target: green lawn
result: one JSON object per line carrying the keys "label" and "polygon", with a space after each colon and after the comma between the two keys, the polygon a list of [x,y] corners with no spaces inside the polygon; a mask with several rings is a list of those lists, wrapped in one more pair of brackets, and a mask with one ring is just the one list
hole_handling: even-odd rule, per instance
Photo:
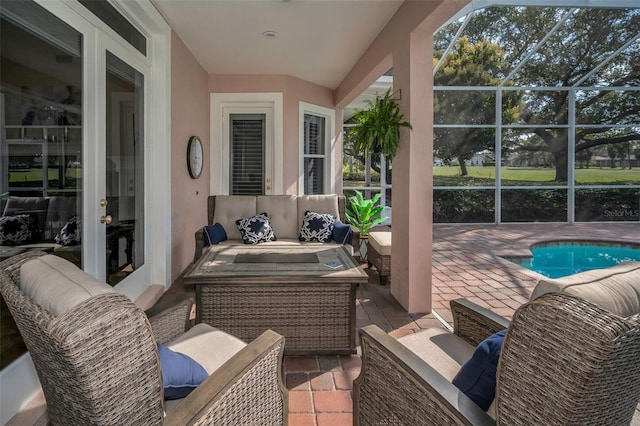
{"label": "green lawn", "polygon": [[[495,167],[471,166],[467,167],[469,175],[464,177],[460,177],[460,168],[456,166],[433,167],[434,185],[439,186],[495,186]],[[577,184],[627,185],[631,184],[640,185],[640,168],[628,169],[612,168],[590,168],[588,169],[577,169],[575,174]],[[564,182],[554,182],[555,170],[550,168],[502,167],[502,185],[543,185],[564,184]],[[345,180],[344,186],[364,186],[364,180]],[[372,186],[380,183],[379,182],[372,182]]]}
{"label": "green lawn", "polygon": [[[465,177],[460,177],[460,168],[456,166],[445,166],[441,167],[434,167],[434,184],[441,186],[454,186],[493,185],[495,181],[495,167],[471,166],[467,167],[469,175]],[[636,184],[640,184],[640,168],[631,169],[607,168],[591,168],[587,169],[577,169],[575,174],[577,184]],[[555,170],[550,168],[502,167],[502,174],[503,184],[524,185],[528,183],[535,185],[554,184]]]}
{"label": "green lawn", "polygon": [[[9,184],[13,187],[38,187],[42,186],[43,178],[43,172],[42,168],[34,168],[30,169],[13,169],[9,171]],[[75,183],[78,179],[82,179],[82,168],[70,168],[66,170],[65,179],[68,187],[75,188]],[[50,185],[56,186],[59,178],[59,170],[56,168],[48,168],[48,180]]]}

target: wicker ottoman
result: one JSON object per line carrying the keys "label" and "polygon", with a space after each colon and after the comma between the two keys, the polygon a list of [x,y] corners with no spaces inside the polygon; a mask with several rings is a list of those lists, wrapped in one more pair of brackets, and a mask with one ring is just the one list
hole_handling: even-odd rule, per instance
{"label": "wicker ottoman", "polygon": [[367,251],[369,264],[375,266],[378,272],[380,279],[380,284],[385,285],[388,281],[390,275],[391,255],[391,232],[370,232],[368,235],[368,243]]}

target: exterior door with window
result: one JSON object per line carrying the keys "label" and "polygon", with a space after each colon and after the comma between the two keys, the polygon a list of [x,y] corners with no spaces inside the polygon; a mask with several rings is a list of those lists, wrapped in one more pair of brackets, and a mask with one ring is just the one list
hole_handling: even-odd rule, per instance
{"label": "exterior door with window", "polygon": [[273,193],[273,151],[270,132],[272,111],[268,108],[256,108],[246,109],[227,108],[224,115],[226,127],[224,138],[228,147],[228,190],[230,195],[264,195]]}

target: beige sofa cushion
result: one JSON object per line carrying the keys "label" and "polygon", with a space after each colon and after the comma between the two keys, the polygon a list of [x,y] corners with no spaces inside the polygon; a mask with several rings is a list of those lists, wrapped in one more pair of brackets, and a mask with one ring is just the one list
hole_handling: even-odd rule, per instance
{"label": "beige sofa cushion", "polygon": [[374,248],[377,253],[383,256],[391,256],[392,236],[392,232],[368,232],[368,242],[372,248]]}
{"label": "beige sofa cushion", "polygon": [[[475,348],[453,333],[443,329],[437,328],[430,328],[425,330],[399,338],[398,341],[408,348],[415,354],[438,372],[438,373],[451,382],[460,369],[463,363],[473,355]],[[488,415],[495,420],[495,399],[487,411]],[[465,394],[456,388],[457,396]]]}
{"label": "beige sofa cushion", "polygon": [[55,316],[61,316],[83,301],[99,294],[114,292],[111,286],[99,281],[70,262],[55,255],[45,255],[26,262],[21,266],[20,275],[20,288],[30,299]]}
{"label": "beige sofa cushion", "polygon": [[236,224],[236,220],[250,217],[262,212],[257,212],[256,207],[256,196],[240,196],[226,195],[224,196],[217,196],[215,200],[215,210],[213,219],[213,223],[220,223],[224,228],[228,238],[232,240],[243,240]]}
{"label": "beige sofa cushion", "polygon": [[[208,325],[200,322],[185,333],[167,345],[171,350],[188,355],[201,365],[210,375],[247,345],[244,341]],[[165,401],[165,411],[169,412],[177,406],[183,399],[175,400]]]}
{"label": "beige sofa cushion", "polygon": [[298,213],[297,208],[297,197],[293,195],[271,195],[267,196],[258,196],[256,202],[256,213],[267,212],[271,226],[277,239],[298,239],[299,227],[297,224]]}
{"label": "beige sofa cushion", "polygon": [[531,301],[546,293],[553,292],[563,292],[577,296],[590,301],[619,316],[626,317],[636,314],[640,312],[640,262],[626,262],[612,267],[587,271],[556,279],[543,278],[539,280],[531,295]]}
{"label": "beige sofa cushion", "polygon": [[398,338],[398,341],[408,348],[419,357],[424,360],[444,377],[450,381],[452,381],[464,362],[472,355],[475,349],[461,338],[445,329],[435,328],[429,328],[409,335]]}
{"label": "beige sofa cushion", "polygon": [[338,197],[334,194],[328,194],[324,195],[310,195],[300,196],[297,198],[298,204],[298,210],[297,224],[298,232],[302,225],[305,212],[310,211],[320,213],[328,213],[336,216],[336,220],[341,220],[340,218],[338,204]]}

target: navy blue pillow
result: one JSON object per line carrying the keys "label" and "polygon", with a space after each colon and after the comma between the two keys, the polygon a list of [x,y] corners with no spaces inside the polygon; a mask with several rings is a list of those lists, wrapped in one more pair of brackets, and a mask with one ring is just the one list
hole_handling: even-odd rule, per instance
{"label": "navy blue pillow", "polygon": [[237,225],[244,243],[247,244],[257,244],[263,242],[276,241],[277,239],[270,224],[268,216],[266,212],[264,212],[249,218],[243,218],[236,221],[236,225]]}
{"label": "navy blue pillow", "polygon": [[207,378],[208,374],[202,366],[190,357],[184,354],[176,352],[157,342],[162,374],[165,400],[179,399],[185,397]]}
{"label": "navy blue pillow", "polygon": [[350,243],[353,232],[351,226],[342,222],[338,220],[334,224],[332,235],[333,240],[341,244],[346,244]]}
{"label": "navy blue pillow", "polygon": [[67,222],[54,238],[55,242],[64,246],[68,246],[77,245],[81,243],[81,221],[75,214]]}
{"label": "navy blue pillow", "polygon": [[479,344],[471,357],[463,365],[457,375],[453,379],[452,383],[464,393],[483,410],[487,411],[495,397],[497,366],[506,330],[503,330],[490,336]]}
{"label": "navy blue pillow", "polygon": [[215,223],[216,224],[205,226],[203,229],[203,233],[204,237],[205,245],[209,246],[210,245],[218,244],[223,241],[227,240],[227,236],[226,232],[221,224]]}
{"label": "navy blue pillow", "polygon": [[32,240],[35,223],[34,219],[31,215],[23,214],[19,214],[14,216],[6,216],[0,217],[0,245],[10,245],[10,246],[28,243]]}
{"label": "navy blue pillow", "polygon": [[302,226],[300,230],[299,239],[301,241],[309,242],[314,241],[326,243],[332,240],[332,233],[336,217],[335,215],[318,213],[309,211],[305,211]]}

